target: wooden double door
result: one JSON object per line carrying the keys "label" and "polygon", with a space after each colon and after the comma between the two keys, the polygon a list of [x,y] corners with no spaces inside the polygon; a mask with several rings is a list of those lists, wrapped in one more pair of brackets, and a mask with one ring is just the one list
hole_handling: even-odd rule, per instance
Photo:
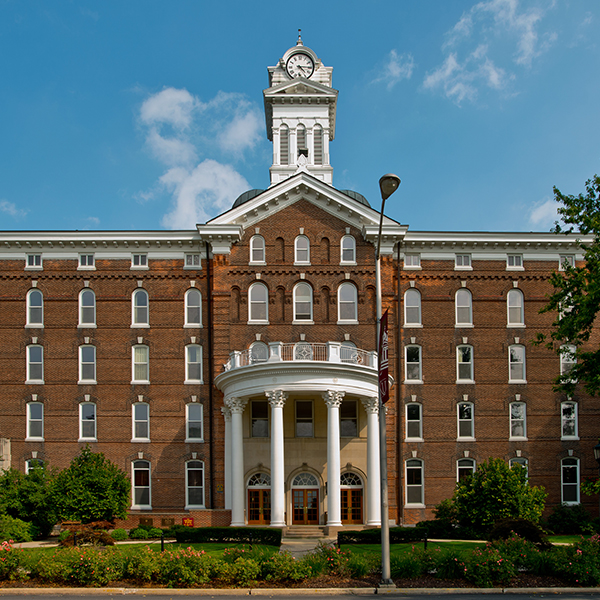
{"label": "wooden double door", "polygon": [[292,524],[297,525],[319,525],[319,493],[318,489],[292,489],[293,515]]}
{"label": "wooden double door", "polygon": [[363,524],[363,489],[341,489],[341,519],[343,524]]}
{"label": "wooden double door", "polygon": [[248,523],[255,525],[266,525],[270,524],[271,516],[271,493],[270,489],[248,489]]}

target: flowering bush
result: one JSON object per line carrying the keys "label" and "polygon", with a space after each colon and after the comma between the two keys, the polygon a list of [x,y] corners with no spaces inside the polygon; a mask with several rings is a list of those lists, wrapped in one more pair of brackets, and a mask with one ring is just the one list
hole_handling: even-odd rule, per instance
{"label": "flowering bush", "polygon": [[13,540],[6,541],[3,541],[0,546],[0,580],[3,581],[9,580],[10,581],[27,579],[27,574],[23,566],[24,554],[22,550],[12,549]]}
{"label": "flowering bush", "polygon": [[262,562],[261,569],[260,578],[266,581],[278,582],[293,581],[302,581],[312,576],[312,567],[305,561],[300,561],[296,559],[288,552],[278,554],[274,554]]}
{"label": "flowering bush", "polygon": [[508,560],[500,553],[499,549],[489,543],[483,548],[478,548],[474,550],[470,558],[466,561],[464,569],[465,578],[479,587],[491,587],[495,584],[499,584],[506,585],[516,574],[516,569],[512,562]]}

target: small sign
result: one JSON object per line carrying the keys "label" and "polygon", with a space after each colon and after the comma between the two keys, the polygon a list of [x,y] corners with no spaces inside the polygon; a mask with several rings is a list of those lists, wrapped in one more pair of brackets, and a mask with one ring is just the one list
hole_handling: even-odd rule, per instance
{"label": "small sign", "polygon": [[379,359],[379,387],[381,402],[384,405],[389,399],[389,378],[388,374],[389,370],[388,349],[388,310],[387,308],[380,321],[378,357]]}
{"label": "small sign", "polygon": [[186,527],[194,527],[194,518],[190,517],[183,517],[182,520],[182,525]]}
{"label": "small sign", "polygon": [[224,492],[224,488],[223,484],[217,484],[216,488],[216,492],[218,493],[222,493]]}

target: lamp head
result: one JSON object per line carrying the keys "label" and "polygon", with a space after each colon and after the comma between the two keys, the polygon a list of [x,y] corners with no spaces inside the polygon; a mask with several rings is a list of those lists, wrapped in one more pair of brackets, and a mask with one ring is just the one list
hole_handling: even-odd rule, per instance
{"label": "lamp head", "polygon": [[381,192],[382,200],[386,200],[390,196],[397,190],[401,182],[400,178],[394,174],[386,174],[380,178],[379,183]]}
{"label": "lamp head", "polygon": [[594,446],[593,450],[594,452],[594,456],[600,467],[600,439],[598,444]]}

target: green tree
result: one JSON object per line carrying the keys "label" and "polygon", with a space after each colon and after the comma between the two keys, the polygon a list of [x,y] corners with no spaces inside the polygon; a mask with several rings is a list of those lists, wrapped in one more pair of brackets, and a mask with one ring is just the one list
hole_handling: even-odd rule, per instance
{"label": "green tree", "polygon": [[101,453],[93,453],[87,445],[72,461],[69,467],[60,472],[53,481],[51,496],[59,520],[78,520],[84,523],[100,520],[111,521],[116,518],[122,518],[126,516],[130,498],[130,482],[127,475]]}
{"label": "green tree", "polygon": [[[579,238],[578,244],[584,255],[585,262],[580,266],[570,265],[565,262],[563,271],[557,271],[551,276],[550,281],[554,288],[547,305],[540,312],[557,311],[557,317],[553,323],[553,329],[548,340],[546,334],[538,333],[536,343],[544,343],[559,354],[563,353],[568,355],[572,362],[576,361],[571,370],[555,379],[555,390],[571,395],[577,382],[583,384],[587,392],[594,396],[600,389],[600,347],[583,349],[584,345],[590,340],[597,313],[600,308],[600,177],[596,175],[586,182],[586,194],[572,195],[564,195],[554,186],[554,198],[560,205],[557,210],[563,224],[557,222],[553,231],[557,234],[570,234],[577,233],[586,236],[586,240]],[[573,346],[574,352],[568,350],[567,346]]]}
{"label": "green tree", "polygon": [[543,487],[531,487],[528,482],[526,470],[518,464],[511,468],[504,460],[491,458],[486,462],[482,463],[472,475],[462,480],[457,485],[452,500],[453,511],[460,525],[482,532],[489,530],[499,519],[518,518],[538,522],[543,512],[547,495]]}

